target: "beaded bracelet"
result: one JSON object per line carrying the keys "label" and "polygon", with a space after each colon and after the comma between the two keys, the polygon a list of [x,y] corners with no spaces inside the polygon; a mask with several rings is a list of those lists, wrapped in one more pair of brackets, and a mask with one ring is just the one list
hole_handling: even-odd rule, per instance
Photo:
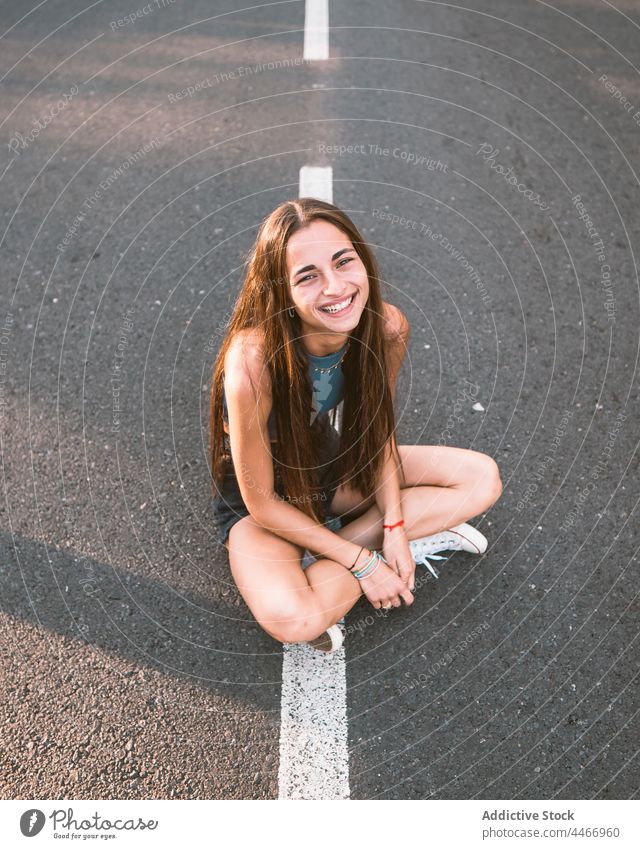
{"label": "beaded bracelet", "polygon": [[359,580],[365,577],[368,577],[376,571],[380,564],[381,558],[377,551],[374,551],[372,559],[362,570],[351,572]]}
{"label": "beaded bracelet", "polygon": [[363,566],[356,569],[352,569],[352,574],[357,574],[355,573],[361,574],[366,573],[375,561],[376,557],[376,552],[372,550],[370,557]]}
{"label": "beaded bracelet", "polygon": [[[349,571],[353,572],[356,568],[356,564],[360,556],[360,555],[365,548],[365,546],[362,546],[351,567],[349,567]],[[370,556],[372,556],[372,552],[373,551],[369,552]]]}
{"label": "beaded bracelet", "polygon": [[376,556],[375,560],[370,569],[368,569],[366,573],[358,572],[356,577],[360,580],[366,577],[370,577],[378,568],[381,562],[381,558],[376,551]]}

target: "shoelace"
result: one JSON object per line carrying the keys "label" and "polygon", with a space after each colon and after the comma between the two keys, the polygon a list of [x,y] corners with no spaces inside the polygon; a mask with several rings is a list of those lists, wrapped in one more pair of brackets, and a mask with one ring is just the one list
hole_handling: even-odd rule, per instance
{"label": "shoelace", "polygon": [[[415,562],[426,567],[433,576],[437,580],[440,576],[428,560],[446,560],[446,557],[430,553],[425,553],[419,550],[418,553],[417,558],[414,558]],[[442,544],[442,550],[452,543],[457,543],[458,542],[455,537],[444,535],[432,541],[430,545],[438,545]]]}
{"label": "shoelace", "polygon": [[422,554],[420,559],[415,560],[416,564],[424,565],[429,571],[433,576],[434,578],[438,579],[439,575],[430,562],[429,564],[429,559],[438,560],[446,560],[447,558],[443,556],[432,554]]}

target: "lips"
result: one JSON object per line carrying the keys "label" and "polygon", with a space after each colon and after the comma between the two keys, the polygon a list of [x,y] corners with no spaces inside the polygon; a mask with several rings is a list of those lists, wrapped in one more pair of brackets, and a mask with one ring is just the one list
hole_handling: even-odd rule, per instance
{"label": "lips", "polygon": [[[331,305],[330,309],[323,307],[318,308],[325,314],[334,316],[343,314],[347,312],[353,303],[355,297],[355,293],[350,296],[335,304]],[[339,309],[336,307],[342,307]]]}

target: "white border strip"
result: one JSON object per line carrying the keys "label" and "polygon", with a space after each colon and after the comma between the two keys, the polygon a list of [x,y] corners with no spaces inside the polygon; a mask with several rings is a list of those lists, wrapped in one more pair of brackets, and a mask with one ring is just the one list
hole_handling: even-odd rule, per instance
{"label": "white border strip", "polygon": [[333,204],[333,194],[332,187],[333,183],[332,170],[332,166],[301,166],[299,178],[299,197],[313,197]]}
{"label": "white border strip", "polygon": [[[348,736],[346,690],[346,667],[344,646],[332,654],[322,653],[305,644],[283,644],[283,661],[280,738],[279,799],[318,800],[348,799],[350,795],[349,784]],[[300,170],[299,183],[299,197],[312,196],[332,203],[332,167],[303,166]]]}
{"label": "white border strip", "polygon": [[305,7],[304,41],[303,56],[304,60],[325,60],[329,58],[328,13],[328,0],[306,0]]}

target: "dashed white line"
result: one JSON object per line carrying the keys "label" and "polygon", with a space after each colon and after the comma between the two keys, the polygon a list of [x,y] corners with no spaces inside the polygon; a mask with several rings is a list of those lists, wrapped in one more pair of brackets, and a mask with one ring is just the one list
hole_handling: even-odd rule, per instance
{"label": "dashed white line", "polygon": [[306,0],[305,11],[303,58],[309,60],[325,60],[329,58],[328,15],[328,0]]}
{"label": "dashed white line", "polygon": [[333,204],[333,193],[332,166],[304,166],[300,169],[299,184],[299,197],[314,197]]}
{"label": "dashed white line", "polygon": [[330,800],[349,799],[349,792],[346,699],[345,652],[343,647],[333,654],[324,654],[304,644],[285,644],[283,658],[283,675],[280,742],[279,799]]}

